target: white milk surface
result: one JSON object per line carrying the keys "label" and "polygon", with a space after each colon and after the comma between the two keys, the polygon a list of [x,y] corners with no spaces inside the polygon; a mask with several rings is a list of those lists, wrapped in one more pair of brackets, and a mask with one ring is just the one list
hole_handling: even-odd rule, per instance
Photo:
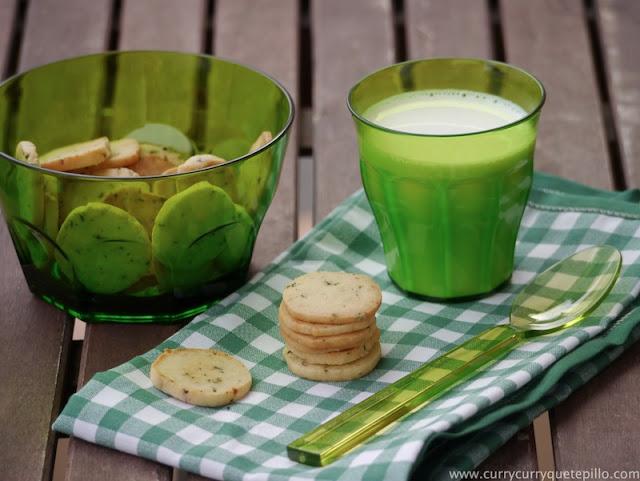
{"label": "white milk surface", "polygon": [[426,90],[403,93],[384,100],[372,106],[364,113],[364,117],[377,124],[389,129],[411,133],[433,135],[451,135],[487,131],[514,122],[526,116],[527,112],[515,103],[497,96],[473,91],[441,89],[443,90]]}

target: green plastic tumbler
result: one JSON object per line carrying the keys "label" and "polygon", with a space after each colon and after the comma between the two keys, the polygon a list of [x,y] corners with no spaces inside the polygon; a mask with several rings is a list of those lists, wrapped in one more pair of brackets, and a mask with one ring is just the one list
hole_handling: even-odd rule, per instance
{"label": "green plastic tumbler", "polygon": [[[356,84],[349,93],[348,104],[355,121],[358,138],[362,181],[380,231],[389,275],[400,288],[410,293],[430,298],[449,299],[483,295],[492,291],[509,279],[513,270],[515,241],[532,182],[533,158],[539,115],[545,99],[544,87],[536,78],[521,69],[499,62],[476,59],[438,58],[405,62],[387,67],[369,75]],[[365,116],[368,109],[381,101],[400,93],[440,89],[463,90],[501,97],[521,107],[527,115],[513,122],[490,130],[462,134],[434,135],[402,132],[376,124]]]}

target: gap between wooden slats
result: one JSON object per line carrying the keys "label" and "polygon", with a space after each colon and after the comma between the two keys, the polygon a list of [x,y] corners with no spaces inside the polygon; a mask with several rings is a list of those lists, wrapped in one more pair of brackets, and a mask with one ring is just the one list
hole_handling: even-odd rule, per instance
{"label": "gap between wooden slats", "polygon": [[[5,78],[13,74],[15,70],[15,56],[15,52],[19,50],[20,43],[22,38],[22,22],[24,13],[20,8],[20,2],[17,0],[8,0],[0,3],[0,77]],[[26,6],[22,3],[22,10]]]}
{"label": "gap between wooden slats", "polygon": [[604,88],[608,98],[609,106],[607,113],[611,116],[612,128],[610,132],[613,142],[617,142],[617,153],[622,164],[626,180],[626,187],[640,187],[640,57],[637,46],[640,42],[640,1],[595,0],[589,2],[594,10],[595,21],[594,25],[597,45],[601,50]]}

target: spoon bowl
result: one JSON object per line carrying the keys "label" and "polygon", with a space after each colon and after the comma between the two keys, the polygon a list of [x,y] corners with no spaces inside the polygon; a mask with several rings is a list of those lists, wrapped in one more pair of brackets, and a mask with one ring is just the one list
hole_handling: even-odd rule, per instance
{"label": "spoon bowl", "polygon": [[550,267],[541,273],[517,295],[512,304],[510,323],[515,329],[523,331],[549,331],[570,326],[582,320],[595,309],[610,291],[619,276],[622,260],[620,252],[613,247],[605,245],[584,249]]}

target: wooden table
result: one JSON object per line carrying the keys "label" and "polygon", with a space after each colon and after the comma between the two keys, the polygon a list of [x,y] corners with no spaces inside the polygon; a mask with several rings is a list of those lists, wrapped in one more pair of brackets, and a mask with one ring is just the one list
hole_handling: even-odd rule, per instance
{"label": "wooden table", "polygon": [[[212,53],[257,66],[282,81],[297,100],[298,116],[276,197],[263,226],[254,256],[254,268],[260,268],[360,185],[354,132],[345,104],[346,91],[357,79],[373,69],[408,58],[435,56],[480,56],[509,61],[532,71],[544,81],[550,97],[543,112],[536,167],[599,187],[620,189],[640,185],[640,57],[636,49],[640,39],[640,1],[628,0],[192,0],[0,0],[0,66],[5,77],[43,63],[70,56],[112,49],[164,49]],[[69,446],[66,456],[60,448],[55,470],[69,480],[170,480],[174,474],[170,468],[78,440],[60,440],[49,428],[68,396],[99,370],[110,368],[154,346],[176,330],[178,326],[88,325],[83,339],[72,340],[74,320],[30,296],[3,222],[0,229],[0,342],[3,354],[0,370],[0,478],[7,481],[50,479],[56,457],[56,446]],[[555,466],[559,469],[637,469],[640,456],[639,402],[640,398],[640,346],[633,347],[602,374],[536,423],[536,429],[525,429],[489,458],[480,469],[531,469]],[[177,472],[179,479],[197,479]]]}

